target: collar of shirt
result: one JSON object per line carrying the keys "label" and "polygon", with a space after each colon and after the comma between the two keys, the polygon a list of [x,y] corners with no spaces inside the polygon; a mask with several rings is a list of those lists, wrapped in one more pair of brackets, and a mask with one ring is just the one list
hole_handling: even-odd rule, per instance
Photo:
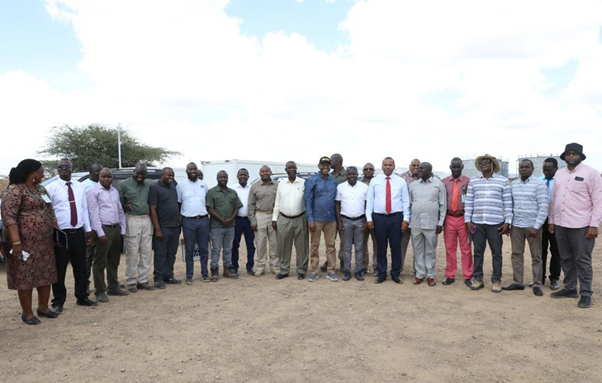
{"label": "collar of shirt", "polygon": [[524,184],[528,183],[534,179],[533,175],[532,175],[529,177],[524,181],[523,182],[522,177],[517,178],[517,180]]}

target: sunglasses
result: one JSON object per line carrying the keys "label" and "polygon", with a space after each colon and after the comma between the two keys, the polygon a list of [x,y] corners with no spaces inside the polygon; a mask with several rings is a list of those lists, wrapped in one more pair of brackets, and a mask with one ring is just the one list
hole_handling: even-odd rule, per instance
{"label": "sunglasses", "polygon": [[58,169],[64,169],[66,170],[71,169],[71,165],[58,165]]}
{"label": "sunglasses", "polygon": [[375,169],[373,168],[365,168],[362,170],[367,171],[372,171]]}
{"label": "sunglasses", "polygon": [[482,160],[478,163],[483,164],[491,164],[492,162],[492,161],[488,159],[483,159],[485,160]]}

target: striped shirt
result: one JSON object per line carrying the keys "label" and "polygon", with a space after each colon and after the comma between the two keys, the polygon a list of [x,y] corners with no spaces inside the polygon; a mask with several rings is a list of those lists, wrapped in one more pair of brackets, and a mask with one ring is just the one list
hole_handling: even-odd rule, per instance
{"label": "striped shirt", "polygon": [[546,220],[548,211],[548,201],[547,197],[548,191],[545,182],[538,178],[531,176],[523,182],[521,178],[516,179],[511,186],[512,190],[513,212],[512,225],[519,228],[530,228],[539,229]]}
{"label": "striped shirt", "polygon": [[471,178],[465,200],[465,223],[471,222],[479,224],[486,224],[493,225],[512,222],[512,196],[511,187],[507,178],[494,173],[489,179],[482,176],[476,176]]}

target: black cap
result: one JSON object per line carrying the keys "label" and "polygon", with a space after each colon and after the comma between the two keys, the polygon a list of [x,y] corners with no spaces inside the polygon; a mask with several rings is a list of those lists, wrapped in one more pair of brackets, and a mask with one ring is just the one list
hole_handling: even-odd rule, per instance
{"label": "black cap", "polygon": [[568,144],[567,144],[564,151],[560,156],[561,160],[565,160],[565,156],[568,151],[573,151],[578,152],[581,156],[581,160],[585,160],[587,158],[586,157],[583,153],[583,147],[581,144],[575,143],[570,143]]}
{"label": "black cap", "polygon": [[326,163],[331,164],[331,160],[330,159],[328,156],[325,156],[321,157],[318,164]]}

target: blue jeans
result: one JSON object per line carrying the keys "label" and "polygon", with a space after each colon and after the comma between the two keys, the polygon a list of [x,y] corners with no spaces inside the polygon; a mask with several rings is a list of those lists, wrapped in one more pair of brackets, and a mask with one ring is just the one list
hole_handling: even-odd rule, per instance
{"label": "blue jeans", "polygon": [[[186,278],[192,279],[194,272],[194,260],[193,260],[195,249],[199,252],[200,256],[201,270],[203,276],[208,276],[208,270],[207,266],[208,258],[208,243],[210,231],[210,221],[208,217],[205,217],[201,219],[182,217],[182,223],[185,245],[186,274]],[[198,249],[194,248],[198,245]]]}
{"label": "blue jeans", "polygon": [[154,246],[154,281],[157,282],[170,279],[174,277],[174,265],[178,248],[180,231],[180,227],[161,227],[163,238],[161,242],[155,237],[153,238]]}
{"label": "blue jeans", "polygon": [[232,251],[235,229],[234,227],[223,228],[219,227],[215,227],[211,229],[212,252],[211,257],[211,268],[215,269],[219,267],[219,259],[220,253],[223,248],[223,264],[224,268],[230,268],[232,265]]}
{"label": "blue jeans", "polygon": [[239,266],[239,248],[242,236],[244,235],[247,252],[247,261],[246,266],[247,270],[252,269],[254,265],[254,257],[255,251],[254,238],[255,236],[251,226],[250,220],[246,217],[236,217],[236,222],[232,252],[232,264],[235,270],[238,270]]}
{"label": "blue jeans", "polygon": [[401,270],[401,248],[402,236],[401,227],[403,219],[403,213],[398,213],[386,216],[373,213],[374,230],[376,235],[377,249],[377,261],[379,272],[379,277],[385,277],[387,272],[387,247],[390,246],[391,250],[391,276],[400,276]]}

